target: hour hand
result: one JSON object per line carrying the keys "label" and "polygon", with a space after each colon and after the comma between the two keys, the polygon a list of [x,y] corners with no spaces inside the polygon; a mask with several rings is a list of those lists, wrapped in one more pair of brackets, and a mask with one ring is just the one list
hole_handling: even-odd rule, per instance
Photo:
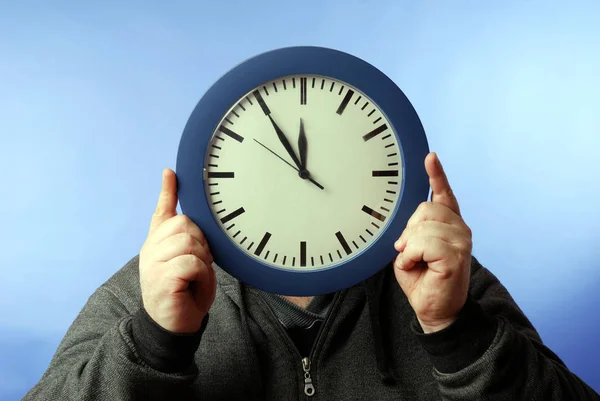
{"label": "hour hand", "polygon": [[280,141],[300,171],[303,170],[302,166],[295,153],[288,140],[283,132],[275,122],[271,116],[272,115],[268,115],[269,118],[273,126]]}
{"label": "hour hand", "polygon": [[306,170],[307,152],[307,139],[305,134],[303,122],[302,118],[300,118],[300,130],[298,139],[298,143],[300,162],[300,166],[301,164],[300,170]]}

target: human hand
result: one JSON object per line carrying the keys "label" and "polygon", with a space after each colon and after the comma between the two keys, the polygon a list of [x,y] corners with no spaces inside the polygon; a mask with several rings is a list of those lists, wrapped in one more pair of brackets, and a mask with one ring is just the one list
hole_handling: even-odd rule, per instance
{"label": "human hand", "polygon": [[194,333],[200,329],[203,320],[214,300],[216,292],[216,277],[212,265],[213,259],[206,240],[200,229],[186,216],[177,214],[177,185],[175,172],[166,168],[163,172],[162,187],[156,210],[152,218],[148,236],[140,252],[139,273],[143,305],[150,317],[163,328],[174,333]]}
{"label": "human hand", "polygon": [[432,191],[431,201],[422,203],[409,220],[404,231],[393,247],[399,252],[394,264],[395,277],[408,299],[424,332],[429,333],[441,330],[451,324],[456,318],[466,301],[469,287],[472,243],[471,229],[466,225],[461,216],[459,207],[437,155],[431,152],[425,159],[425,165]]}

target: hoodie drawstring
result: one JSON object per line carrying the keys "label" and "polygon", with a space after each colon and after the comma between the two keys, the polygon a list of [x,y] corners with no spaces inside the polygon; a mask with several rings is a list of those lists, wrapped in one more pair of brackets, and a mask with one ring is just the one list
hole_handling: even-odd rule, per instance
{"label": "hoodie drawstring", "polygon": [[386,268],[381,273],[376,275],[365,282],[366,300],[368,304],[371,328],[374,341],[374,350],[378,368],[382,381],[387,384],[394,384],[397,380],[397,375],[393,367],[392,352],[390,333],[391,331],[385,318],[381,318],[387,316],[384,309],[390,307],[385,303],[380,302],[384,292],[383,286],[390,278],[388,277],[390,269]]}

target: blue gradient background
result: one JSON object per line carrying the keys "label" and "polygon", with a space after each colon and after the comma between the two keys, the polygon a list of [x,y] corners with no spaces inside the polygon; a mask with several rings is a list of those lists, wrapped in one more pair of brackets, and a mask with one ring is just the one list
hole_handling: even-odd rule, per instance
{"label": "blue gradient background", "polygon": [[432,149],[440,154],[474,236],[475,255],[501,279],[551,348],[585,381],[600,392],[600,291],[600,208],[600,1],[369,1],[331,0],[292,2],[240,1],[221,3],[205,1],[126,1],[82,2],[0,1],[0,166],[2,173],[0,204],[0,400],[18,400],[40,378],[64,333],[91,293],[140,249],[159,190],[161,168],[174,167],[178,142],[185,122],[202,93],[229,68],[248,57],[272,48],[303,44],[334,47],[366,59],[390,76],[405,92],[421,116]]}

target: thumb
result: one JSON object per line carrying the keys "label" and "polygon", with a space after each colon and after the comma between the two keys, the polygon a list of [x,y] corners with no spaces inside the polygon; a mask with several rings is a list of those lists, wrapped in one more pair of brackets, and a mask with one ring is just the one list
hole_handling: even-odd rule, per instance
{"label": "thumb", "polygon": [[460,209],[456,198],[451,188],[446,175],[439,159],[436,153],[432,152],[427,155],[425,162],[425,168],[429,177],[429,181],[432,192],[431,201],[435,203],[440,203],[447,207],[460,216]]}
{"label": "thumb", "polygon": [[177,182],[175,173],[169,168],[163,170],[162,177],[162,186],[155,212],[152,217],[149,231],[151,233],[160,225],[165,221],[177,214],[176,208],[178,199],[177,196]]}

